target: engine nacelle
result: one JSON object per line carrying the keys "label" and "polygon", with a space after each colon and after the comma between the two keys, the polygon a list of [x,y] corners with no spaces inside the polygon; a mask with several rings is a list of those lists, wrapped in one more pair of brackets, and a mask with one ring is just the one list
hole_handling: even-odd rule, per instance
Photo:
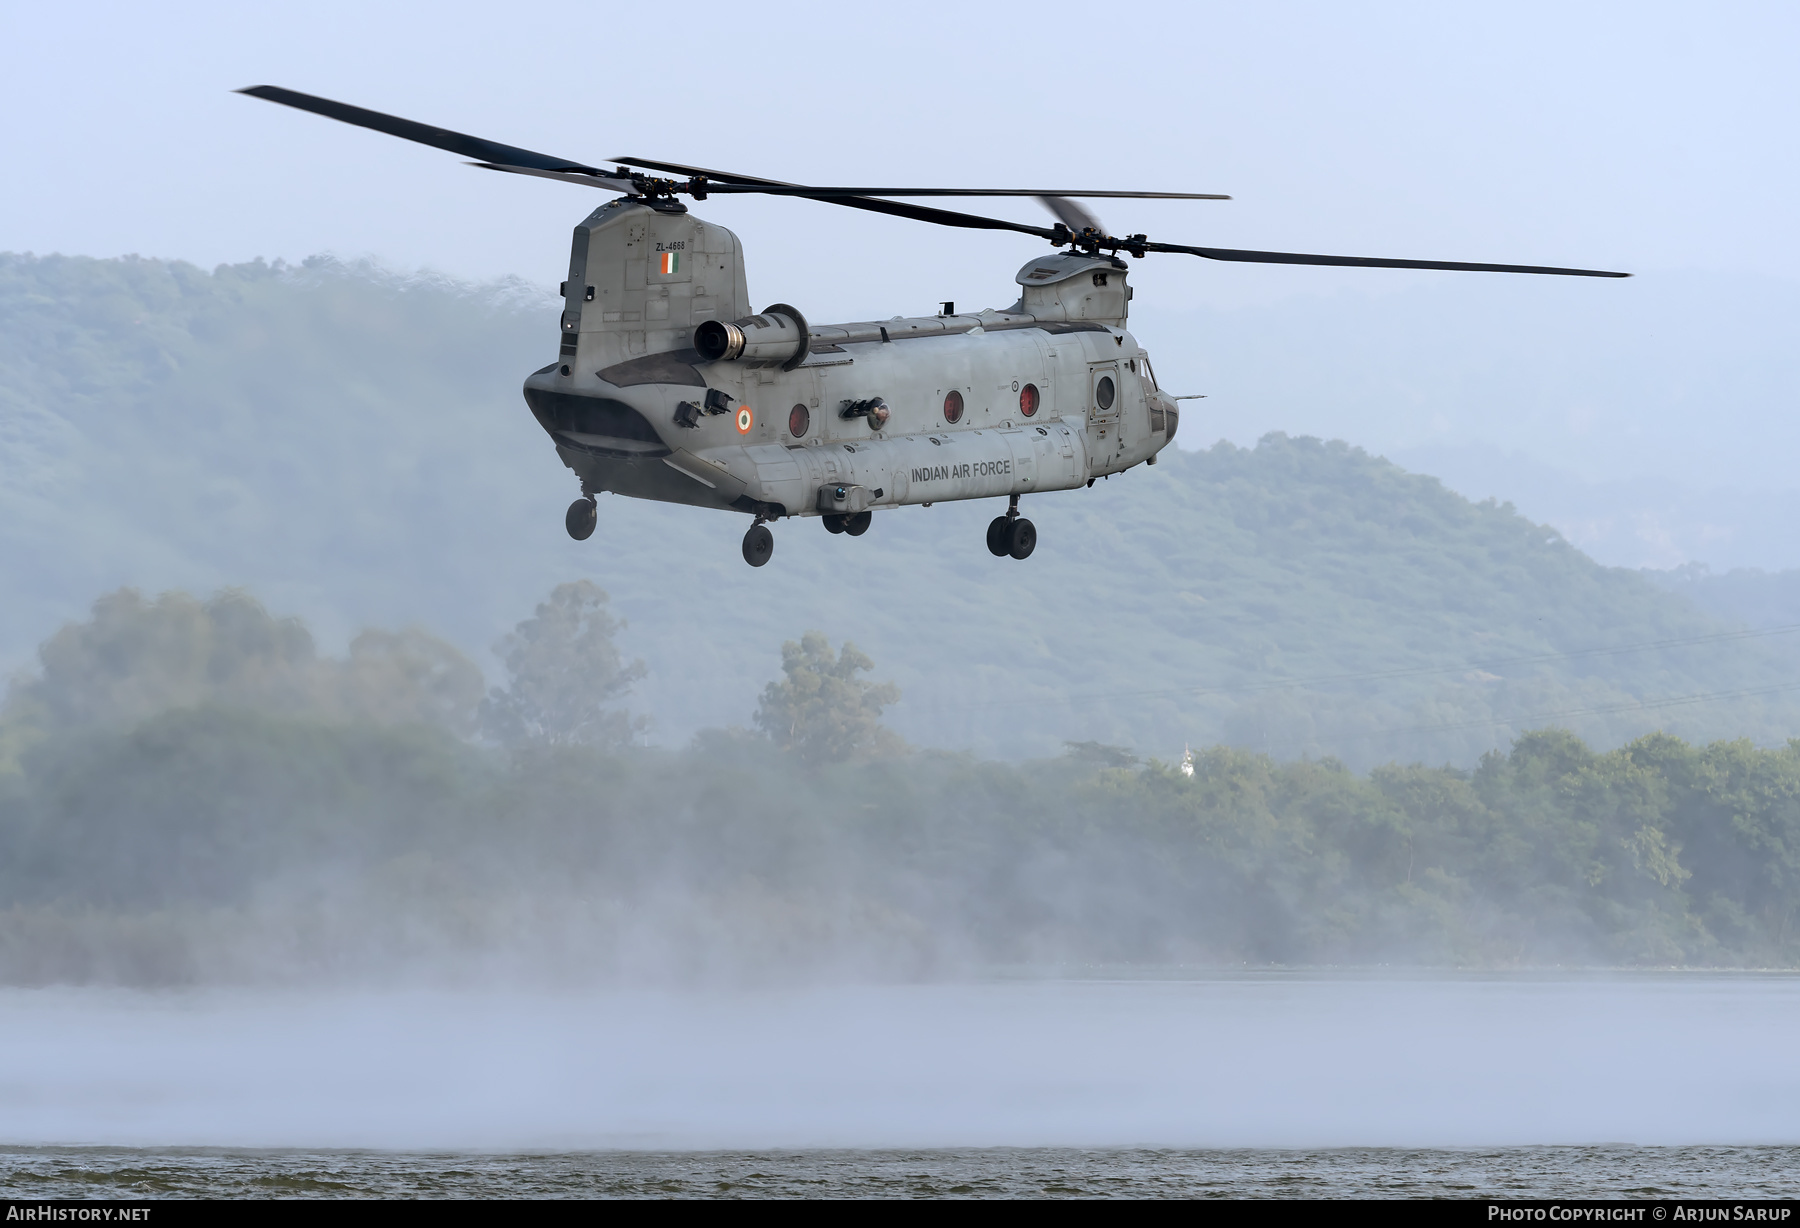
{"label": "engine nacelle", "polygon": [[799,311],[785,304],[775,304],[759,314],[730,322],[704,321],[694,331],[693,345],[704,361],[735,361],[749,367],[779,367],[788,371],[796,367],[808,356],[810,345],[809,326]]}

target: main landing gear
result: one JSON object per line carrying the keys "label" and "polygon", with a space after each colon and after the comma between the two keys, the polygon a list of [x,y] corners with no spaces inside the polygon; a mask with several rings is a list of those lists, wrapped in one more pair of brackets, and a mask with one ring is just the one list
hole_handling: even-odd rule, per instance
{"label": "main landing gear", "polygon": [[830,513],[823,515],[821,519],[827,531],[833,534],[847,534],[853,536],[860,536],[868,530],[872,522],[872,511],[866,510],[855,514],[840,514]]}
{"label": "main landing gear", "polygon": [[[772,535],[759,516],[744,538],[743,553],[746,562],[755,567],[760,567],[767,563],[772,555],[774,544]],[[853,514],[827,513],[820,518],[829,533],[859,536],[867,532],[872,522],[872,511],[866,510]]]}
{"label": "main landing gear", "polygon": [[986,537],[987,547],[994,556],[1024,560],[1033,552],[1038,537],[1031,521],[1020,517],[1018,509],[1019,496],[1015,494],[1010,496],[1007,514],[994,519],[988,527]]}
{"label": "main landing gear", "polygon": [[747,531],[743,540],[742,551],[745,562],[754,567],[760,567],[767,563],[772,556],[774,545],[772,534],[759,516],[751,528]]}
{"label": "main landing gear", "polygon": [[578,541],[586,540],[591,536],[597,525],[597,503],[592,497],[584,497],[573,502],[568,509],[565,519],[566,528],[571,538]]}

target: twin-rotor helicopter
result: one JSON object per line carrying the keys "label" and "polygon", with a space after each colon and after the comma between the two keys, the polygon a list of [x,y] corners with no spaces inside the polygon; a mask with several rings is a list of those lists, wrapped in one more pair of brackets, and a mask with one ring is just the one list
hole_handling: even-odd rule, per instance
{"label": "twin-rotor helicopter", "polygon": [[[1209,194],[1035,189],[813,187],[641,158],[616,158],[610,171],[269,85],[240,92],[451,152],[487,169],[557,179],[615,193],[574,229],[558,358],[525,379],[524,399],[582,489],[565,516],[569,535],[584,541],[597,529],[599,492],[734,511],[753,517],[741,549],[746,562],[760,568],[774,552],[769,521],[817,515],[831,534],[862,535],[878,510],[956,500],[1006,497],[1008,509],[987,527],[988,550],[1022,560],[1036,547],[1036,529],[1019,511],[1020,496],[1091,486],[1094,480],[1150,463],[1177,435],[1178,399],[1159,387],[1148,356],[1126,327],[1132,291],[1123,254],[1175,253],[1238,262],[1619,277],[1625,273],[1537,266],[1332,256],[1188,246],[1111,235],[1071,198],[1229,199]],[[1019,299],[1007,309],[959,313],[950,302],[935,316],[819,326],[785,303],[751,311],[741,244],[733,232],[692,215],[682,200],[737,194],[801,197],[945,226],[1017,232],[1045,239],[1054,250],[1018,270]],[[893,199],[959,197],[1037,197],[1058,219],[1048,228]]]}

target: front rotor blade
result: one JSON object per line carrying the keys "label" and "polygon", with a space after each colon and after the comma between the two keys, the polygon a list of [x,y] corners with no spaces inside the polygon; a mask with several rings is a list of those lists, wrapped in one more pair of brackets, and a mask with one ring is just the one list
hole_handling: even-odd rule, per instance
{"label": "front rotor blade", "polygon": [[1188,254],[1221,261],[1326,266],[1494,272],[1616,278],[1630,277],[1629,273],[1542,266],[1354,257],[1212,248],[1156,243],[1142,243],[1142,250]]}
{"label": "front rotor blade", "polygon": [[485,164],[533,170],[602,174],[595,167],[537,152],[507,145],[279,87],[264,85],[241,89],[236,92],[314,113],[343,122],[452,152]]}
{"label": "front rotor blade", "polygon": [[[1210,248],[1140,241],[1133,242],[1108,239],[1098,246],[1104,249],[1187,254],[1223,261],[1327,266],[1497,272],[1618,278],[1629,277],[1628,273],[1540,266],[1461,262],[1406,260]],[[1014,231],[1057,242],[1069,239],[1055,231],[973,215],[866,197],[820,197],[821,201],[954,227]],[[693,177],[700,176],[725,183],[790,188],[801,186],[766,179],[684,165],[625,157],[613,160],[619,163]],[[1065,219],[1064,226],[1076,229]]]}
{"label": "front rotor blade", "polygon": [[1043,205],[1072,231],[1078,234],[1090,230],[1097,234],[1105,234],[1104,228],[1095,216],[1067,198],[1067,194],[1042,194],[1038,198]]}

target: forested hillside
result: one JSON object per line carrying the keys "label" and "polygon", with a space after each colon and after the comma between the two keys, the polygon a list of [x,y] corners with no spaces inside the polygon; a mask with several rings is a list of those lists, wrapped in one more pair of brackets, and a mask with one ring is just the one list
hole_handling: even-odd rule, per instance
{"label": "forested hillside", "polygon": [[[950,505],[883,513],[864,538],[831,537],[812,521],[778,524],[774,562],[754,572],[738,558],[741,518],[605,497],[595,538],[573,544],[560,525],[575,486],[523,406],[517,385],[553,351],[557,300],[516,285],[478,288],[317,261],[300,268],[4,256],[0,276],[0,658],[29,667],[34,645],[118,585],[203,592],[244,584],[274,608],[303,615],[333,653],[365,625],[432,627],[493,679],[500,664],[488,649],[557,582],[588,576],[611,593],[623,653],[646,662],[638,707],[649,743],[677,749],[698,729],[745,721],[785,639],[810,626],[875,653],[904,696],[887,719],[911,743],[1010,759],[1053,755],[1065,740],[1097,741],[1173,758],[1184,745],[1223,742],[1284,757],[1333,754],[1358,769],[1392,760],[1473,764],[1524,729],[1561,723],[1603,748],[1658,728],[1699,740],[1741,736],[1773,744],[1800,730],[1799,668],[1783,637],[1720,638],[1729,625],[1635,573],[1603,568],[1505,506],[1475,504],[1345,444],[1271,435],[1255,448],[1164,453],[1163,462],[1083,491],[1026,500],[1041,543],[1028,563],[992,559],[980,543],[992,506]],[[1207,439],[1204,408],[1183,420],[1184,443]]]}
{"label": "forested hillside", "polygon": [[1800,625],[1800,570],[1767,571],[1753,568],[1738,568],[1716,574],[1703,565],[1692,564],[1667,571],[1645,573],[1659,588],[1682,595],[1707,612],[1727,622],[1753,629],[1770,629]]}

